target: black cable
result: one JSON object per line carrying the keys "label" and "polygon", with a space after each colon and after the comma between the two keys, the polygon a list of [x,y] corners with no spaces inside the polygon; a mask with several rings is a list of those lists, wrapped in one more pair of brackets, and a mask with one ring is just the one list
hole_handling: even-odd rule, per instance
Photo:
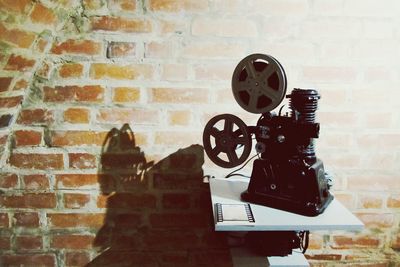
{"label": "black cable", "polygon": [[283,109],[285,105],[282,105],[279,110],[278,115],[281,116],[282,109]]}
{"label": "black cable", "polygon": [[255,155],[250,158],[239,168],[233,171],[232,172],[225,176],[225,178],[228,178],[235,175],[239,176],[243,176],[244,177],[250,178],[251,177],[240,174],[234,174],[238,171],[242,169],[254,158],[258,156],[258,154]]}
{"label": "black cable", "polygon": [[309,231],[303,231],[299,233],[300,238],[301,240],[300,245],[301,250],[302,248],[302,252],[304,255],[308,247],[309,243]]}

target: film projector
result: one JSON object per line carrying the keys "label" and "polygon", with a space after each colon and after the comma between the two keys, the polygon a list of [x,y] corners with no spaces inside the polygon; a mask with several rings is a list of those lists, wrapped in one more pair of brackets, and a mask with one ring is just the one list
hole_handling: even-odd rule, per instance
{"label": "film projector", "polygon": [[[285,72],[281,64],[271,56],[263,54],[252,54],[241,60],[234,70],[232,80],[232,92],[237,103],[246,111],[260,115],[257,124],[253,126],[248,126],[237,116],[230,114],[221,114],[210,119],[204,128],[203,137],[203,143],[206,154],[217,165],[224,168],[232,168],[243,164],[249,157],[252,147],[252,139],[256,141],[255,148],[258,158],[253,161],[253,166],[248,188],[240,195],[243,201],[262,205],[307,216],[316,216],[324,211],[333,198],[329,191],[331,184],[331,180],[324,170],[323,162],[315,156],[314,139],[319,137],[319,123],[315,122],[315,114],[320,96],[315,89],[293,89],[290,94],[286,95],[287,80]],[[308,231],[279,231],[261,232],[249,231],[246,237],[247,244],[259,253],[268,256],[285,256],[292,253],[292,249],[301,248],[304,254],[308,246]],[[283,100],[286,96],[289,100],[290,114],[281,115],[282,107],[277,114],[272,112]]]}
{"label": "film projector", "polygon": [[[323,162],[315,156],[314,139],[319,137],[319,123],[315,122],[315,114],[320,96],[315,89],[293,89],[291,93],[286,95],[286,74],[281,64],[271,56],[263,54],[252,54],[241,60],[234,70],[232,80],[232,89],[233,95],[238,104],[246,111],[257,114],[261,114],[255,126],[248,126],[237,116],[230,114],[221,114],[210,119],[206,125],[203,134],[203,143],[206,154],[216,165],[226,168],[232,168],[244,163],[248,158],[252,148],[252,139],[256,141],[255,148],[258,158],[254,160],[248,189],[240,195],[242,200],[307,216],[315,216],[323,212],[333,198],[329,191],[330,187],[330,179],[324,169]],[[278,115],[272,112],[283,100],[285,96],[289,99],[290,114],[281,115],[281,109]]]}

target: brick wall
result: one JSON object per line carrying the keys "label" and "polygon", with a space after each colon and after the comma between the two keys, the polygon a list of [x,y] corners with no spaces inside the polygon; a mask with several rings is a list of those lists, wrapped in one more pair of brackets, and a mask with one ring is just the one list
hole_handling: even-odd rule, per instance
{"label": "brick wall", "polygon": [[284,0],[280,1],[264,0],[110,0],[56,1],[0,0],[0,264],[7,266],[83,266],[90,262],[89,266],[111,265],[120,266],[231,266],[224,236],[212,231],[208,186],[202,180],[203,175],[228,172],[213,165],[202,153],[201,136],[204,125],[213,114],[228,112],[236,114],[251,126],[258,117],[241,110],[230,92],[230,79],[235,66],[246,55],[256,52],[271,54],[281,62],[287,73],[289,90],[294,87],[317,88],[322,96],[318,116],[322,129],[316,152],[335,176],[334,194],[366,224],[362,232],[313,232],[307,256],[313,266],[399,266],[400,262],[400,167],[400,115],[399,111],[400,59],[400,4],[393,0]]}

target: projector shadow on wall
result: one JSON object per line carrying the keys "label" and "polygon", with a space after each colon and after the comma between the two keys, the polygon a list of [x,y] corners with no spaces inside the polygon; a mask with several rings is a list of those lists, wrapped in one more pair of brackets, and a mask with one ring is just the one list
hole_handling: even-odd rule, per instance
{"label": "projector shadow on wall", "polygon": [[179,150],[155,164],[146,160],[144,152],[135,144],[134,134],[127,123],[120,129],[113,128],[109,133],[104,143],[101,158],[99,181],[102,196],[98,199],[98,205],[106,208],[106,214],[104,222],[95,239],[93,246],[99,249],[99,254],[86,266],[166,266],[232,266],[229,249],[223,234],[214,232],[213,222],[208,184],[203,182],[203,173],[202,166],[204,162],[203,146],[193,145]]}

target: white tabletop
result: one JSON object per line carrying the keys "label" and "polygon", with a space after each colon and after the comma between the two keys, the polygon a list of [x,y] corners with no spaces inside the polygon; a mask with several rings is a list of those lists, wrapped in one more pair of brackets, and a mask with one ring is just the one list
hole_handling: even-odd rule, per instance
{"label": "white tabletop", "polygon": [[[232,224],[215,224],[215,231],[292,231],[315,230],[361,230],[364,226],[362,222],[337,200],[333,200],[322,214],[314,217],[310,217],[296,214],[289,212],[251,203],[251,208],[255,219],[255,223],[250,225]],[[249,179],[240,179],[234,178],[224,179],[214,178],[210,180],[210,185],[213,211],[214,215],[214,220],[216,223],[215,210],[215,203],[228,204],[234,204],[243,203],[240,198],[240,194],[247,189]]]}

